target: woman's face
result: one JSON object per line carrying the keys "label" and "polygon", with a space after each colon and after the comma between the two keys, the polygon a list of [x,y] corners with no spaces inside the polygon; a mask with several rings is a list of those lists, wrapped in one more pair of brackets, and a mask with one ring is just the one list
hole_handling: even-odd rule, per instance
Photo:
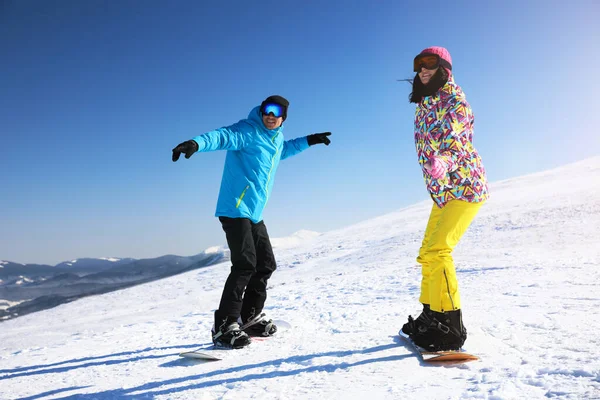
{"label": "woman's face", "polygon": [[426,67],[421,67],[421,69],[419,73],[418,74],[421,81],[424,85],[427,85],[435,74],[439,68],[439,66],[432,70],[424,68]]}

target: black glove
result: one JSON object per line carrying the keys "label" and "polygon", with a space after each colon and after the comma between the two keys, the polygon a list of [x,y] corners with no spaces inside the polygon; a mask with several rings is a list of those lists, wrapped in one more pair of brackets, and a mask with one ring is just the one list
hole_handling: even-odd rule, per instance
{"label": "black glove", "polygon": [[307,140],[309,145],[310,146],[321,143],[328,145],[331,143],[330,139],[326,136],[331,136],[331,132],[325,132],[321,133],[317,133],[313,134],[307,136]]}
{"label": "black glove", "polygon": [[182,143],[177,146],[172,150],[173,152],[172,157],[172,161],[175,162],[179,159],[181,153],[185,153],[185,158],[188,159],[196,152],[198,151],[198,144],[193,140],[189,140]]}

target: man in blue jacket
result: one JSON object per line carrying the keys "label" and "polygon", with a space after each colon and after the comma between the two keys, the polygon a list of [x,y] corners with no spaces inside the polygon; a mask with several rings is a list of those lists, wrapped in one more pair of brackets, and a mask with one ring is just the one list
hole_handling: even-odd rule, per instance
{"label": "man in blue jacket", "polygon": [[[279,161],[302,152],[312,145],[321,143],[330,145],[329,132],[318,133],[286,141],[283,137],[283,123],[286,119],[289,103],[285,98],[275,95],[269,97],[251,111],[248,118],[226,127],[211,131],[180,144],[173,149],[172,161],[177,161],[182,153],[189,159],[195,152],[227,150],[225,164],[215,216],[219,218],[226,236],[231,255],[232,268],[224,288],[219,307],[215,312],[215,324],[212,331],[213,342],[218,347],[241,348],[251,343],[250,336],[272,336],[278,329],[262,312],[266,298],[267,281],[277,266],[266,227],[262,219],[262,213],[270,195]],[[240,318],[242,325],[237,322]]]}

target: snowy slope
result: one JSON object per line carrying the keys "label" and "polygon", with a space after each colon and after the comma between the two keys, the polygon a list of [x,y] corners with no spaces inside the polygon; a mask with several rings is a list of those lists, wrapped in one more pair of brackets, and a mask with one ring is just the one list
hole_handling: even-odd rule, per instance
{"label": "snowy slope", "polygon": [[230,266],[225,263],[127,289],[81,300],[0,324],[0,399],[25,398],[113,399],[117,398],[202,399],[389,399],[412,398],[439,399],[539,399],[546,398],[587,399],[600,398],[600,245],[600,156],[561,168],[492,184],[492,199],[488,202],[455,252],[465,320],[469,333],[467,349],[481,356],[482,361],[453,367],[424,366],[395,335],[408,315],[418,313],[419,270],[414,262],[430,206],[428,201],[350,227],[318,235],[298,235],[275,249],[279,268],[272,278],[266,310],[273,318],[287,320],[296,328],[246,349],[231,352],[227,359],[209,364],[177,358],[177,353],[208,343],[213,311],[217,304]]}

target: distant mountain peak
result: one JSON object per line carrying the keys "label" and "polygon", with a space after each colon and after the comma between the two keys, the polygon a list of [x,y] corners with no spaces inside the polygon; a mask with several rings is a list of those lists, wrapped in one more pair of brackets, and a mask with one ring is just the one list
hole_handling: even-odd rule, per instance
{"label": "distant mountain peak", "polygon": [[0,260],[0,268],[4,268],[5,265],[9,267],[13,266],[14,265],[24,266],[24,264],[8,261],[4,260]]}
{"label": "distant mountain peak", "polygon": [[210,247],[204,250],[203,254],[215,254],[224,252],[226,250],[221,246],[212,246],[214,247]]}

